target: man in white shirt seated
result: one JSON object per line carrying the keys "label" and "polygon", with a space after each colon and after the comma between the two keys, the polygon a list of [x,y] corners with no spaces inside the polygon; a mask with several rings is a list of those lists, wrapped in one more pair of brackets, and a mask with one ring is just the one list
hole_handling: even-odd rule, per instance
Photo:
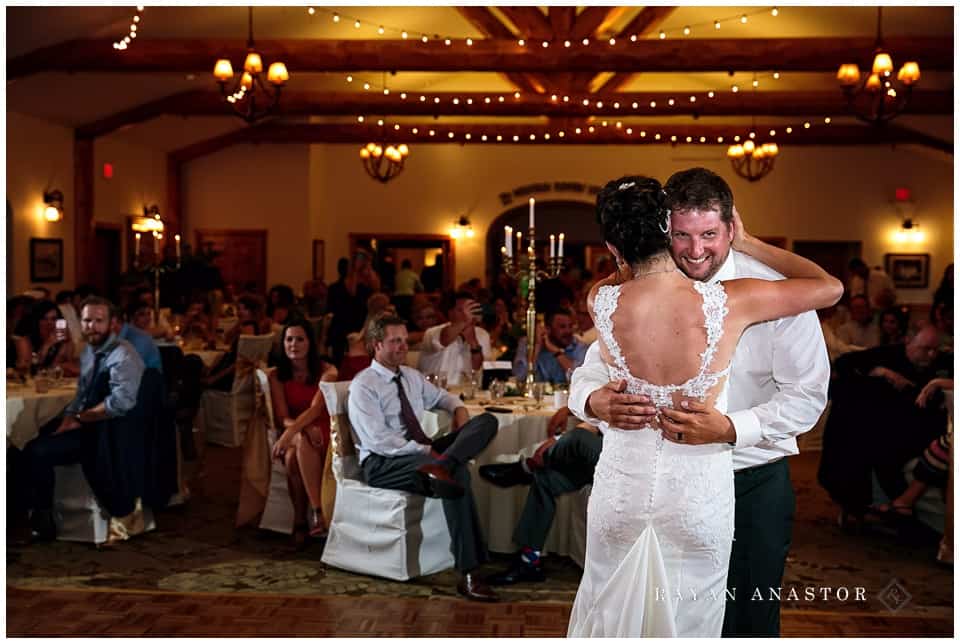
{"label": "man in white shirt seated", "polygon": [[836,330],[837,339],[846,344],[853,345],[863,348],[871,348],[880,345],[880,328],[878,323],[874,318],[867,299],[865,295],[853,295],[849,301],[850,319]]}
{"label": "man in white shirt seated", "polygon": [[[460,399],[426,381],[421,373],[405,365],[407,350],[407,331],[403,319],[388,315],[374,320],[368,328],[368,345],[374,350],[374,359],[370,366],[356,375],[349,388],[348,413],[351,424],[359,440],[359,457],[366,481],[370,486],[404,491],[425,496],[442,498],[456,569],[463,575],[457,591],[468,599],[480,601],[497,601],[499,597],[472,572],[489,558],[472,493],[467,462],[485,449],[498,432],[498,421],[488,412],[471,419]],[[432,440],[424,434],[421,422],[425,409],[445,409],[453,416],[452,433]]]}
{"label": "man in white shirt seated", "polygon": [[448,312],[449,322],[432,327],[425,332],[420,348],[419,371],[429,374],[446,374],[448,385],[456,385],[460,383],[462,373],[469,373],[482,368],[484,360],[493,360],[489,333],[481,327],[481,307],[468,292],[458,291],[454,297],[454,305]]}

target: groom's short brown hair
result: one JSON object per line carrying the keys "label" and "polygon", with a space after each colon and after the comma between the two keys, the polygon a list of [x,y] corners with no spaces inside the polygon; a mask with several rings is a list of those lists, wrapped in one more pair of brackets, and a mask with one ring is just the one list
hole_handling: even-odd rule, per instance
{"label": "groom's short brown hair", "polygon": [[733,198],[731,188],[724,179],[715,173],[705,168],[697,167],[675,173],[669,178],[664,188],[667,206],[674,212],[682,212],[692,210],[718,210],[722,222],[729,224],[733,222]]}

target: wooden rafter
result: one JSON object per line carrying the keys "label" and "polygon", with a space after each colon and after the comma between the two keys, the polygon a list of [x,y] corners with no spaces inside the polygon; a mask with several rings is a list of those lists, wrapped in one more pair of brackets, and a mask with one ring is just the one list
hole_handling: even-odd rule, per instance
{"label": "wooden rafter", "polygon": [[[852,52],[871,52],[875,43],[872,38],[805,38],[759,39],[653,39],[620,42],[617,46],[561,47],[522,47],[514,40],[487,39],[473,42],[471,47],[460,41],[448,46],[441,41],[423,43],[398,40],[257,40],[258,49],[266,60],[283,60],[291,73],[368,71],[499,72],[673,72],[766,71],[775,68],[781,71],[836,72],[837,61],[848,60]],[[39,72],[178,72],[209,73],[214,60],[226,56],[239,61],[245,53],[245,42],[238,40],[199,39],[183,40],[145,40],[119,55],[108,40],[73,40],[8,60],[8,80]],[[925,38],[899,37],[885,39],[885,45],[897,53],[898,59],[918,61],[923,71],[951,71],[954,64],[952,38]]]}
{"label": "wooden rafter", "polygon": [[548,15],[554,36],[559,39],[565,39],[570,37],[576,16],[576,6],[550,6],[548,10]]}
{"label": "wooden rafter", "polygon": [[[554,102],[550,96],[528,93],[517,99],[510,94],[472,93],[432,93],[427,101],[420,101],[418,93],[410,93],[404,101],[397,92],[391,95],[339,92],[290,92],[285,92],[275,114],[279,116],[429,116],[548,117],[552,119],[582,119],[592,116],[622,119],[684,115],[691,116],[788,116],[807,117],[842,116],[848,107],[840,91],[812,92],[752,92],[739,94],[721,93],[710,99],[700,93],[696,102],[689,102],[689,95],[667,92],[623,93],[592,97],[591,104],[584,106],[581,100],[563,101],[561,96]],[[121,128],[164,115],[185,116],[232,115],[217,91],[194,90],[165,97],[78,127],[76,136],[84,138],[99,137]],[[906,114],[952,114],[954,109],[951,91],[914,91]],[[675,105],[669,106],[669,99],[675,99]],[[506,96],[502,104],[497,98]]]}
{"label": "wooden rafter", "polygon": [[571,34],[572,40],[579,40],[585,38],[593,38],[597,30],[607,19],[616,7],[591,6],[593,7],[585,7],[576,17]]}
{"label": "wooden rafter", "polygon": [[[513,39],[513,34],[488,8],[480,6],[464,6],[456,8],[463,17],[488,38],[501,39]],[[545,90],[543,79],[532,75],[506,71],[503,75],[518,88],[526,92],[540,93]]]}
{"label": "wooden rafter", "polygon": [[[734,136],[744,137],[746,130],[743,126],[651,124],[631,128],[595,127],[593,133],[583,126],[579,134],[567,130],[562,138],[556,129],[540,126],[477,124],[444,125],[428,121],[420,124],[405,124],[401,131],[364,124],[266,124],[247,128],[184,148],[171,154],[176,161],[185,162],[238,143],[290,144],[352,143],[362,144],[374,139],[388,143],[457,144],[508,144],[644,145],[689,144],[726,145],[734,142]],[[952,154],[954,144],[924,134],[893,126],[880,129],[867,126],[832,125],[796,130],[790,136],[782,133],[773,140],[784,146],[827,145],[831,146],[913,144],[926,146]],[[759,133],[779,127],[775,124],[757,124],[755,128]]]}
{"label": "wooden rafter", "polygon": [[[675,7],[665,6],[651,6],[643,9],[622,29],[618,37],[629,38],[635,35],[639,38],[644,38],[655,30],[675,11]],[[617,91],[633,78],[634,74],[629,72],[617,72],[595,87],[594,92],[606,91],[610,92]]]}
{"label": "wooden rafter", "polygon": [[519,6],[509,5],[496,7],[514,24],[520,34],[524,34],[528,37],[541,40],[553,40],[554,32],[550,21],[536,6]]}

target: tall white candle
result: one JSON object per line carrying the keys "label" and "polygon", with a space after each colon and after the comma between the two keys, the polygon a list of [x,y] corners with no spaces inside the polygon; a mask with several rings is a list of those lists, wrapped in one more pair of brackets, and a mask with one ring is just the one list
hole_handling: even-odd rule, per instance
{"label": "tall white candle", "polygon": [[134,248],[135,261],[139,260],[140,251],[141,235],[139,232],[135,234],[135,250]]}
{"label": "tall white candle", "polygon": [[522,240],[522,233],[521,231],[517,231],[516,236],[517,239],[516,244],[518,253],[522,253],[523,251]]}
{"label": "tall white candle", "polygon": [[513,242],[512,238],[513,230],[511,226],[505,226],[504,231],[505,236],[505,240],[506,256],[512,258],[513,256]]}
{"label": "tall white candle", "polygon": [[179,263],[181,259],[181,236],[178,234],[175,235],[176,251],[176,258]]}
{"label": "tall white candle", "polygon": [[535,198],[530,197],[529,202],[529,228],[535,228]]}
{"label": "tall white candle", "polygon": [[561,259],[564,255],[563,247],[564,243],[564,237],[565,237],[564,233],[560,233],[559,238],[559,243],[558,254]]}
{"label": "tall white candle", "polygon": [[549,234],[550,248],[550,252],[549,256],[551,259],[555,257],[556,243],[556,239],[554,234]]}

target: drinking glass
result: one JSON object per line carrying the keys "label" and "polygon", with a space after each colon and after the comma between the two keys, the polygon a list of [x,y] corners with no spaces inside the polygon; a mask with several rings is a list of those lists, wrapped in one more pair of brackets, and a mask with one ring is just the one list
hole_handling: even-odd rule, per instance
{"label": "drinking glass", "polygon": [[437,384],[438,388],[445,390],[447,389],[448,380],[448,376],[444,373],[436,374],[437,380]]}
{"label": "drinking glass", "polygon": [[474,399],[476,392],[476,388],[472,371],[463,371],[460,378],[462,389],[462,394],[465,399]]}
{"label": "drinking glass", "polygon": [[51,384],[51,380],[49,372],[47,369],[41,369],[37,371],[34,381],[34,385],[36,393],[46,393],[49,391]]}
{"label": "drinking glass", "polygon": [[545,391],[545,382],[534,382],[532,385],[532,395],[538,409],[541,407]]}

